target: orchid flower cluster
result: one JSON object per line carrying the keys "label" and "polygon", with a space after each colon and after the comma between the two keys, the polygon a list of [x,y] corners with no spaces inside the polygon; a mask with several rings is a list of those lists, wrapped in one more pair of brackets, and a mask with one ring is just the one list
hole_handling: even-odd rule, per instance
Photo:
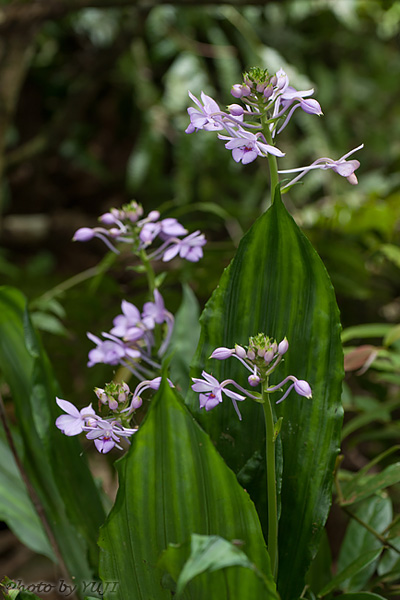
{"label": "orchid flower cluster", "polygon": [[89,352],[88,366],[91,367],[99,363],[114,365],[122,365],[132,372],[139,380],[154,375],[153,369],[159,370],[162,366],[152,358],[152,353],[155,343],[155,331],[157,326],[164,326],[164,338],[159,347],[157,354],[159,358],[165,353],[171,337],[174,323],[174,316],[166,309],[161,293],[156,289],[154,293],[154,302],[146,302],[141,311],[133,304],[123,299],[121,305],[122,314],[115,317],[113,321],[113,328],[109,332],[102,332],[103,340],[91,333],[87,333],[88,338],[97,346]]}
{"label": "orchid flower cluster", "polygon": [[[263,392],[269,394],[281,390],[288,382],[292,382],[283,395],[275,404],[282,402],[289,394],[293,388],[301,397],[312,398],[312,392],[308,382],[289,375],[278,384],[274,386],[268,387],[268,379],[278,366],[289,347],[288,339],[284,338],[279,344],[274,340],[261,333],[249,339],[249,344],[246,348],[237,344],[232,348],[220,347],[214,350],[210,357],[219,360],[223,360],[233,357],[240,361],[249,372],[248,382],[251,387],[263,386]],[[244,388],[232,379],[227,379],[220,383],[215,377],[203,371],[202,375],[203,379],[192,378],[193,382],[192,389],[200,394],[199,399],[200,407],[208,411],[214,408],[223,401],[222,392],[231,399],[236,412],[240,420],[242,419],[237,403],[239,401],[244,401],[246,397],[260,403],[264,402],[262,394]],[[228,389],[228,385],[233,386],[242,393]]]}
{"label": "orchid flower cluster", "polygon": [[178,255],[182,258],[194,263],[202,258],[203,254],[202,248],[206,242],[205,236],[199,230],[187,235],[188,231],[174,218],[160,219],[160,211],[151,211],[145,218],[141,218],[143,214],[143,207],[134,200],[118,209],[114,208],[98,217],[103,226],[91,228],[84,226],[75,232],[73,240],[84,242],[96,238],[101,239],[112,252],[119,253],[116,243],[126,243],[131,244],[135,253],[148,248],[158,236],[162,242],[160,246],[148,255],[148,260],[156,260],[160,259],[164,262],[168,262]]}
{"label": "orchid flower cluster", "polygon": [[[123,449],[119,443],[122,437],[129,443],[129,438],[138,430],[138,426],[131,427],[130,422],[138,409],[142,406],[143,400],[141,396],[147,389],[158,390],[161,382],[161,377],[157,377],[151,380],[146,380],[139,383],[133,393],[126,382],[118,383],[113,382],[106,384],[104,389],[95,387],[94,392],[98,399],[98,415],[90,404],[79,411],[75,405],[68,401],[56,397],[57,404],[66,414],[59,416],[56,421],[56,425],[66,436],[74,436],[84,432],[87,439],[93,440],[96,448],[99,452],[105,454],[115,447],[121,450]],[[173,387],[173,383],[168,380],[169,385]]]}
{"label": "orchid flower cluster", "polygon": [[[218,138],[224,141],[227,149],[232,151],[232,156],[235,161],[244,164],[252,163],[258,156],[265,157],[284,157],[284,153],[274,145],[274,140],[287,126],[294,112],[299,108],[308,114],[323,115],[321,107],[317,100],[309,97],[314,93],[313,89],[299,91],[289,84],[289,79],[283,68],[270,77],[268,70],[256,67],[243,74],[243,82],[232,86],[231,93],[235,98],[241,101],[243,105],[235,103],[228,106],[226,111],[222,111],[216,101],[201,91],[201,101],[189,91],[189,96],[197,106],[187,108],[190,119],[190,123],[185,131],[189,134],[201,130],[217,132]],[[364,146],[360,145],[337,160],[326,158],[319,158],[309,166],[279,171],[277,173],[300,173],[294,179],[281,189],[285,191],[311,170],[320,169],[325,170],[329,169],[346,178],[353,185],[358,183],[355,171],[360,165],[358,160],[347,160],[347,158]]]}

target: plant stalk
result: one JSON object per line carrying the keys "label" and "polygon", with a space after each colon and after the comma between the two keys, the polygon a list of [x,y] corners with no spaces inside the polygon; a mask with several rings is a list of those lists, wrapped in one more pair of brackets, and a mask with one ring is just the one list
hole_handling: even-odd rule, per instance
{"label": "plant stalk", "polygon": [[269,396],[265,391],[268,386],[268,380],[263,386],[262,394],[263,398],[263,406],[266,430],[266,464],[268,515],[268,551],[270,558],[272,573],[276,581],[277,576],[278,560],[278,530],[277,507],[276,484],[275,453],[274,422]]}
{"label": "plant stalk", "polygon": [[[271,193],[271,205],[274,201],[275,191],[279,183],[278,166],[276,156],[268,153],[268,161],[270,173]],[[271,132],[265,118],[263,118],[263,133],[266,140],[269,145],[274,145]]]}

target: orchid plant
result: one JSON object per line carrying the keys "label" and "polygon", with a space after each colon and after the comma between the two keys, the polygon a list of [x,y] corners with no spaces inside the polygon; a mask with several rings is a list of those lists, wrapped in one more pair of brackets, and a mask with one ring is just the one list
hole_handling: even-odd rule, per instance
{"label": "orchid plant", "polygon": [[[36,479],[47,535],[62,567],[79,582],[95,569],[104,584],[118,582],[117,591],[103,588],[106,600],[183,597],[189,600],[207,597],[292,599],[306,596],[305,577],[319,544],[331,501],[333,474],[338,451],[341,422],[340,388],[343,375],[339,316],[331,283],[317,254],[288,213],[280,197],[312,169],[332,170],[354,186],[360,161],[350,158],[363,144],[338,159],[317,158],[307,167],[279,170],[277,162],[285,157],[278,139],[298,108],[311,116],[323,115],[312,89],[297,91],[282,68],[271,76],[266,69],[252,68],[231,89],[235,102],[222,111],[215,100],[201,91],[200,99],[188,92],[195,106],[187,109],[190,121],[185,133],[213,132],[232,154],[233,161],[246,165],[261,157],[268,159],[272,204],[243,237],[235,256],[203,312],[198,346],[192,307],[175,316],[166,308],[161,289],[164,276],[158,272],[168,261],[183,259],[193,263],[201,260],[206,239],[201,231],[190,232],[173,217],[163,217],[155,210],[145,216],[142,206],[134,201],[99,216],[100,226],[78,228],[73,241],[86,242],[98,237],[116,255],[129,249],[147,278],[148,299],[141,308],[125,298],[108,332],[86,333],[95,347],[89,351],[88,368],[103,362],[115,373],[112,381],[94,389],[97,405],[87,404],[83,409],[49,391],[48,418],[39,427],[32,453],[25,452],[31,471],[42,468],[43,457],[56,466],[62,448],[75,449],[62,454],[71,477],[66,485],[56,468],[49,470],[58,500],[47,501],[48,488],[40,487],[43,476]],[[118,468],[121,483],[115,504],[105,522],[100,497],[82,462],[80,447],[71,438],[84,434],[101,454],[128,449]],[[191,387],[184,399],[166,373],[177,349],[172,342],[174,331],[180,331],[182,347],[193,357],[191,369],[179,366]],[[31,440],[32,424],[16,387],[23,439]],[[32,355],[32,331],[25,364],[43,356],[39,345]],[[144,397],[155,392],[144,420],[140,412]],[[74,536],[84,541],[75,558],[70,555]],[[78,501],[78,488],[86,479],[89,492]],[[121,381],[114,369],[120,369],[136,382]],[[6,321],[0,323],[0,339],[9,336]],[[5,315],[13,300],[0,296]],[[100,559],[94,547],[100,526]],[[294,174],[293,180],[280,183],[280,175]],[[30,327],[20,319],[18,335]],[[68,497],[75,508],[58,504]],[[9,360],[0,345],[1,361]],[[44,374],[47,363],[43,357],[41,367]],[[11,373],[16,359],[8,365]]]}

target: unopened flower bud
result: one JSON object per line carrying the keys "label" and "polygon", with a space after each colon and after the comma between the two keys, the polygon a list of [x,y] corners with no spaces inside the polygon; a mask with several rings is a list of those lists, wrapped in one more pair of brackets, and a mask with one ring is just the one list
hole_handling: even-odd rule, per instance
{"label": "unopened flower bud", "polygon": [[270,349],[265,353],[264,358],[264,360],[266,364],[268,364],[272,361],[274,356],[274,352]]}
{"label": "unopened flower bud", "polygon": [[118,401],[112,398],[110,398],[108,404],[109,404],[109,408],[114,411],[118,408]]}
{"label": "unopened flower bud", "polygon": [[269,99],[273,93],[273,86],[271,85],[267,85],[269,86],[266,86],[263,92],[264,97],[267,99]]}
{"label": "unopened flower bud", "polygon": [[136,409],[140,408],[143,402],[141,397],[139,396],[135,396],[132,400],[131,404],[131,408]]}
{"label": "unopened flower bud", "polygon": [[243,107],[237,104],[232,104],[228,106],[228,109],[231,115],[235,116],[239,116],[243,115],[244,111]]}
{"label": "unopened flower bud", "polygon": [[294,388],[295,390],[298,394],[307,398],[311,398],[312,397],[312,393],[310,385],[304,380],[298,380],[294,382]]}
{"label": "unopened flower bud", "polygon": [[149,213],[147,218],[148,220],[154,222],[152,221],[156,221],[160,218],[160,214],[159,211],[154,210]]}
{"label": "unopened flower bud", "polygon": [[102,404],[107,404],[108,401],[108,397],[104,390],[104,389],[95,387],[94,392],[95,394]]}
{"label": "unopened flower bud", "polygon": [[82,241],[82,242],[90,240],[95,236],[95,233],[92,228],[84,227],[79,229],[75,232],[75,233],[73,237],[73,241]]}
{"label": "unopened flower bud", "polygon": [[116,217],[110,212],[109,212],[101,215],[99,218],[100,221],[105,224],[108,225],[114,224],[116,220]]}
{"label": "unopened flower bud", "polygon": [[225,347],[221,347],[214,350],[210,357],[219,360],[224,360],[228,358],[234,354],[236,352],[232,349],[230,349]]}
{"label": "unopened flower bud", "polygon": [[270,85],[274,87],[275,86],[277,85],[277,77],[278,76],[274,75],[270,78]]}
{"label": "unopened flower bud", "polygon": [[248,377],[248,382],[250,386],[255,387],[260,383],[260,377],[256,374],[254,373]]}
{"label": "unopened flower bud", "polygon": [[251,91],[250,87],[246,84],[234,84],[231,89],[231,93],[234,97],[239,98],[250,95]]}
{"label": "unopened flower bud", "polygon": [[247,356],[250,360],[254,360],[256,355],[255,356],[255,352],[252,350],[248,350],[247,355]]}
{"label": "unopened flower bud", "polygon": [[257,353],[257,355],[261,358],[263,358],[265,354],[265,349],[263,348],[258,348]]}
{"label": "unopened flower bud", "polygon": [[114,227],[109,230],[109,235],[114,238],[118,237],[121,233],[121,230],[117,228]]}
{"label": "unopened flower bud", "polygon": [[247,357],[246,351],[244,348],[237,344],[235,346],[235,352],[237,356],[243,359]]}
{"label": "unopened flower bud", "polygon": [[278,353],[279,355],[283,355],[287,352],[289,345],[288,341],[285,336],[285,338],[279,343],[278,348]]}
{"label": "unopened flower bud", "polygon": [[273,342],[271,346],[271,350],[273,351],[274,355],[277,353],[278,348],[278,344],[275,342]]}

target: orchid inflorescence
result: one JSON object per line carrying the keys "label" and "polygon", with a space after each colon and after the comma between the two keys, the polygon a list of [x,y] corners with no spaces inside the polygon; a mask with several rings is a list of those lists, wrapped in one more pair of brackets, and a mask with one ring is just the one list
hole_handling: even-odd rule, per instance
{"label": "orchid inflorescence", "polygon": [[[291,382],[283,395],[276,403],[277,405],[285,399],[293,388],[301,397],[312,398],[311,386],[305,381],[290,375],[274,386],[268,386],[268,378],[275,370],[281,361],[289,346],[286,337],[279,343],[261,333],[256,336],[250,338],[248,347],[244,347],[237,344],[232,348],[220,347],[214,350],[210,357],[219,360],[223,360],[232,357],[240,361],[250,373],[248,377],[248,382],[251,387],[263,386],[263,392],[269,394],[281,390],[286,383]],[[244,401],[246,397],[258,402],[263,402],[262,395],[256,392],[247,390],[232,379],[227,379],[220,383],[215,377],[203,371],[202,373],[203,379],[193,378],[192,390],[200,393],[199,399],[200,407],[208,411],[214,408],[223,401],[222,393],[226,394],[231,400],[240,420],[242,418],[236,401]],[[233,391],[226,386],[233,385],[240,393]]]}
{"label": "orchid inflorescence", "polygon": [[[158,390],[161,382],[161,377],[157,377],[151,380],[146,380],[139,383],[133,393],[125,382],[119,383],[112,382],[105,385],[104,389],[96,387],[94,391],[98,399],[98,410],[100,414],[96,413],[90,404],[79,411],[75,405],[68,401],[56,397],[57,404],[66,414],[59,416],[56,421],[56,425],[66,436],[73,436],[85,432],[87,439],[93,440],[98,451],[105,454],[115,447],[122,450],[119,444],[121,437],[129,442],[129,438],[138,430],[138,426],[130,427],[130,423],[137,409],[141,407],[143,401],[141,396],[147,389]],[[168,380],[169,385],[173,387],[173,383]]]}
{"label": "orchid inflorescence", "polygon": [[133,304],[123,299],[121,305],[122,313],[113,319],[114,326],[109,333],[102,332],[103,340],[91,333],[87,333],[88,338],[97,345],[89,353],[88,367],[91,367],[99,363],[114,365],[122,365],[132,372],[139,380],[154,375],[151,368],[160,369],[161,365],[152,358],[152,353],[155,341],[154,331],[156,327],[165,325],[165,336],[159,347],[157,354],[159,358],[165,353],[172,334],[174,319],[173,315],[166,310],[161,293],[156,289],[154,293],[154,302],[146,302],[143,307],[142,312]]}
{"label": "orchid inflorescence", "polygon": [[187,235],[188,231],[174,218],[160,219],[159,211],[152,211],[143,219],[143,207],[134,200],[120,209],[114,208],[98,217],[103,226],[91,228],[83,226],[74,233],[73,241],[88,241],[94,238],[101,239],[112,252],[119,253],[116,243],[131,244],[135,253],[148,248],[158,236],[162,243],[148,255],[148,260],[155,260],[162,259],[164,263],[171,260],[177,255],[191,262],[196,262],[204,256],[202,248],[206,242],[204,235],[199,230]]}
{"label": "orchid inflorescence", "polygon": [[[310,96],[314,93],[313,89],[299,91],[289,84],[289,77],[282,68],[275,74],[270,76],[267,70],[256,67],[243,74],[243,83],[232,85],[231,94],[242,102],[243,106],[236,103],[229,105],[226,111],[222,111],[216,101],[201,91],[201,101],[189,91],[189,95],[197,107],[188,107],[190,122],[186,130],[188,134],[201,130],[217,132],[218,138],[225,141],[225,147],[232,151],[232,156],[235,161],[247,164],[254,161],[258,156],[265,157],[269,155],[284,157],[284,153],[274,145],[274,140],[287,126],[294,112],[298,107],[308,114],[323,115],[319,102]],[[346,159],[364,146],[360,145],[337,160],[326,158],[320,158],[307,167],[278,171],[278,173],[301,173],[281,189],[286,190],[308,172],[316,169],[331,170],[344,177],[352,184],[357,184],[357,178],[354,172],[360,165],[359,161]]]}

